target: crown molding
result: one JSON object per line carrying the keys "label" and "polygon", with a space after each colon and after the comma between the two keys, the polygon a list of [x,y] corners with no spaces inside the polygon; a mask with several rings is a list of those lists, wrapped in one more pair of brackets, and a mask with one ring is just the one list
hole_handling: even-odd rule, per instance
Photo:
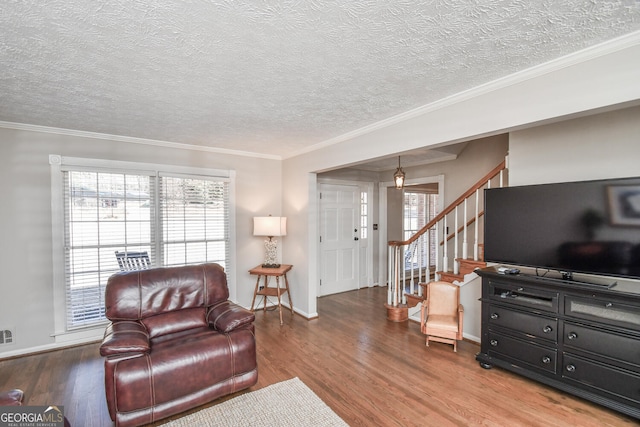
{"label": "crown molding", "polygon": [[166,148],[171,148],[214,153],[274,160],[282,160],[281,156],[227,149],[174,142],[148,139],[84,131],[19,123],[0,121],[0,127],[10,129],[21,130],[79,137],[114,141],[147,145]]}
{"label": "crown molding", "polygon": [[294,157],[347,141],[355,138],[440,109],[483,95],[557,71],[597,58],[623,50],[640,44],[640,30],[625,35],[584,49],[576,52],[509,75],[422,106],[388,118],[361,128],[313,145],[283,157],[285,159]]}

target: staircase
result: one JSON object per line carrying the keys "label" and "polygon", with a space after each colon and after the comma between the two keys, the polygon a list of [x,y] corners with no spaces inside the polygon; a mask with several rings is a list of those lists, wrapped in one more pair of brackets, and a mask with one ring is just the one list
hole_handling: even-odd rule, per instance
{"label": "staircase", "polygon": [[442,280],[463,285],[466,277],[477,268],[484,267],[483,240],[481,221],[484,214],[483,189],[505,186],[506,163],[503,161],[442,211],[415,234],[405,241],[390,241],[388,253],[388,297],[386,306],[388,319],[392,321],[404,321],[408,319],[408,309],[416,306],[424,300],[426,284],[432,280]]}

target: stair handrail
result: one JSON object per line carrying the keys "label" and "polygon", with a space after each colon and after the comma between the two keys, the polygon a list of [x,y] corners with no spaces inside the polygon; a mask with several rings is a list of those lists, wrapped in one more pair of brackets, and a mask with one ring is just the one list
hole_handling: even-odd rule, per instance
{"label": "stair handrail", "polygon": [[433,227],[437,222],[441,220],[450,213],[466,199],[472,195],[489,181],[498,175],[506,166],[506,161],[503,160],[500,164],[478,181],[464,193],[453,202],[450,204],[424,226],[408,239],[403,241],[389,241],[388,246],[402,246],[411,244],[423,234]]}

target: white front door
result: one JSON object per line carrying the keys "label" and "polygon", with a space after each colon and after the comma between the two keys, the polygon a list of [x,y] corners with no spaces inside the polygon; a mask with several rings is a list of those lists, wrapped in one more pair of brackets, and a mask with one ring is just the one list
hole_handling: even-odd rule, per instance
{"label": "white front door", "polygon": [[358,289],[360,259],[359,254],[359,221],[360,192],[358,187],[354,185],[320,184],[320,191],[320,281],[320,296]]}

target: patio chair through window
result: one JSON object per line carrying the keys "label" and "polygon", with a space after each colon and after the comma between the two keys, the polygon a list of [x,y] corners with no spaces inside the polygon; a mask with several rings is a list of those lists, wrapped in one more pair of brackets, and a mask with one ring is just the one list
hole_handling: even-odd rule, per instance
{"label": "patio chair through window", "polygon": [[128,252],[126,251],[122,252],[116,251],[115,254],[121,271],[128,271],[145,270],[151,268],[149,256],[147,251]]}

